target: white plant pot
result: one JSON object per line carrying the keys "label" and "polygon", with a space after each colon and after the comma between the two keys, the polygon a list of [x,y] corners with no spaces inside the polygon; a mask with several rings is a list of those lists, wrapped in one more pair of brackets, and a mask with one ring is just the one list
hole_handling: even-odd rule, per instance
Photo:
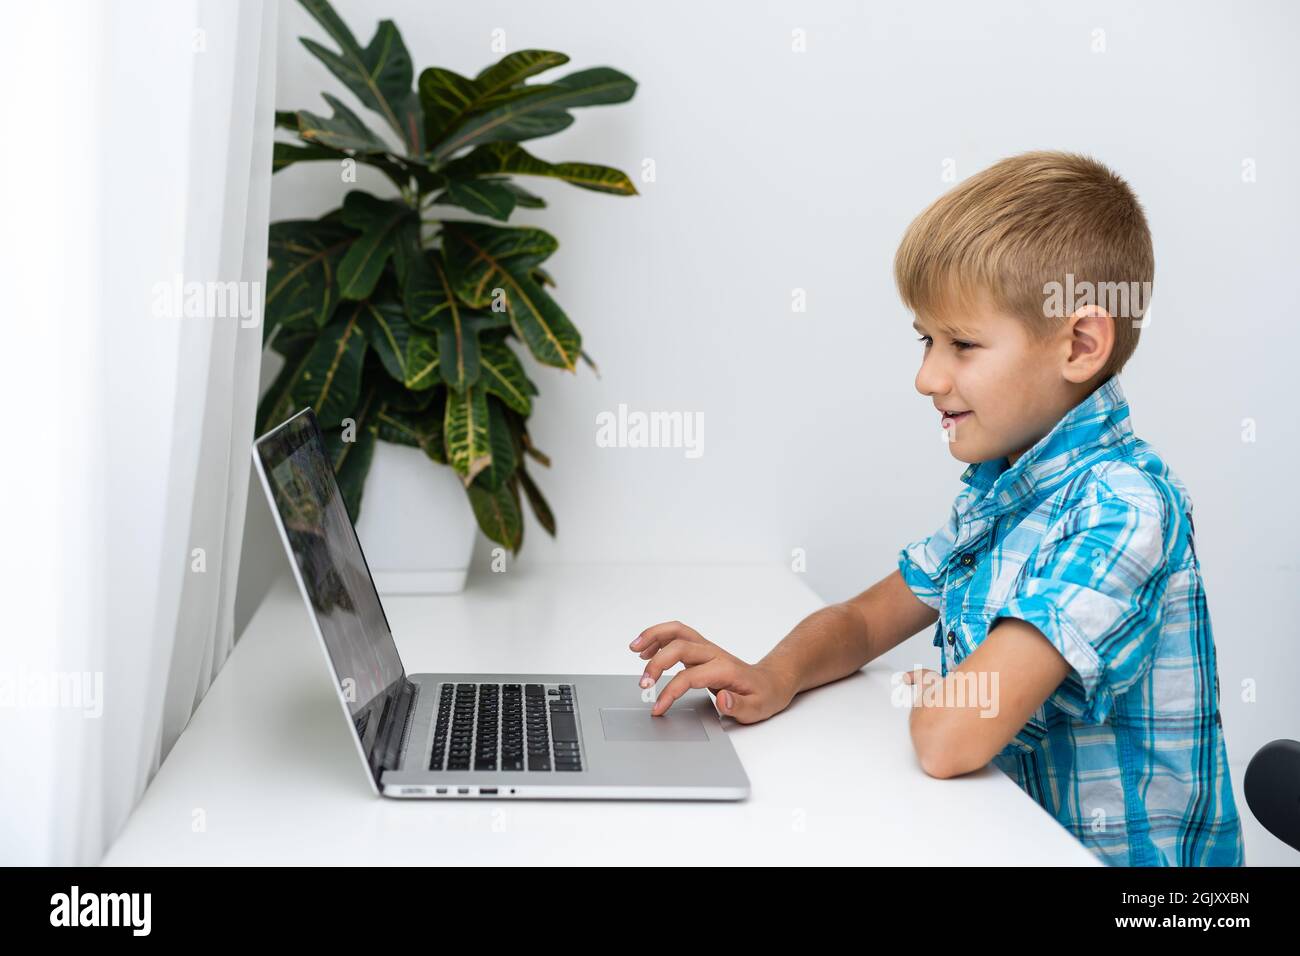
{"label": "white plant pot", "polygon": [[419,449],[378,440],[363,493],[357,533],[378,591],[386,595],[454,593],[463,590],[473,549],[477,524],[462,483],[454,469],[431,460]]}

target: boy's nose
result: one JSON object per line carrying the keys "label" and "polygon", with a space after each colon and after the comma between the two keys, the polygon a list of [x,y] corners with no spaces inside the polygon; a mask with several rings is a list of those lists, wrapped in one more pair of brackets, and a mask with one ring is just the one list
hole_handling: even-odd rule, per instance
{"label": "boy's nose", "polygon": [[947,394],[951,391],[951,385],[950,376],[942,369],[941,364],[934,361],[932,353],[924,358],[915,380],[915,386],[919,393],[928,397]]}

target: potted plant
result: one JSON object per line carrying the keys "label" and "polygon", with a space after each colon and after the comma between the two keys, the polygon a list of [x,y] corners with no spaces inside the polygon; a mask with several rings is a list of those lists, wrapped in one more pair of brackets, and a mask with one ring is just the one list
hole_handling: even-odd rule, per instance
{"label": "potted plant", "polygon": [[[413,89],[413,64],[395,24],[383,20],[364,49],[326,0],[300,0],[339,49],[300,40],[388,128],[383,136],[334,95],[322,94],[332,113],[276,112],[276,124],[298,139],[274,144],[274,171],[308,160],[371,166],[393,184],[391,197],[351,189],[337,209],[315,220],[276,221],[271,227],[263,341],[286,361],[258,407],[258,430],[263,432],[307,404],[316,409],[343,496],[382,590],[405,592],[461,588],[477,528],[517,555],[523,538],[522,492],[541,526],[554,536],[555,518],[524,462],[550,463],[530,441],[527,425],[537,392],[515,351],[522,345],[542,364],[574,372],[579,359],[595,369],[576,328],[546,289],[556,283],[543,267],[558,241],[540,228],[501,226],[516,208],[541,209],[546,203],[517,183],[514,177],[543,176],[612,195],[636,195],[632,181],[617,169],[586,163],[545,161],[518,144],[561,131],[573,123],[572,108],[627,102],[637,86],[630,77],[606,66],[580,70],[546,83],[528,80],[569,61],[563,53],[533,49],[514,52],[470,78],[437,66],[423,70]],[[361,522],[362,491],[373,462],[376,474]],[[431,215],[432,207],[455,207],[452,218]]]}

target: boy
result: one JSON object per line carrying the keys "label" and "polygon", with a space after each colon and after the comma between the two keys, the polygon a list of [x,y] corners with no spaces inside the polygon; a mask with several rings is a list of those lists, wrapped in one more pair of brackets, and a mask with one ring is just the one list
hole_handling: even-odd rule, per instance
{"label": "boy", "polygon": [[[905,675],[918,698],[910,714],[911,735],[922,769],[944,779],[995,763],[1107,865],[1243,865],[1244,849],[1220,721],[1217,664],[1186,489],[1151,446],[1134,435],[1118,374],[1136,347],[1154,268],[1150,235],[1140,204],[1124,181],[1087,156],[1038,151],[1007,159],[964,181],[933,203],[908,228],[895,259],[895,278],[924,346],[916,387],[939,411],[952,456],[969,464],[945,526],[900,550],[897,570],[854,599],[822,609],[805,619],[758,664],[741,662],[678,621],[649,627],[630,645],[648,662],[642,687],[679,662],[687,666],[664,687],[651,712],[659,716],[689,687],[707,687],[717,695],[718,710],[748,724],[782,711],[798,692],[845,676],[934,622],[942,669]],[[978,677],[997,690],[996,702],[967,706],[955,685]]]}

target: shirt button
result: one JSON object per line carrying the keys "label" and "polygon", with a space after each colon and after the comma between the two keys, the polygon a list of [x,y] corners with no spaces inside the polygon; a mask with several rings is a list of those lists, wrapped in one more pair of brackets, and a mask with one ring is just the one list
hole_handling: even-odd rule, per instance
{"label": "shirt button", "polygon": [[948,644],[951,646],[955,644],[955,633],[953,629],[949,629],[946,636]]}
{"label": "shirt button", "polygon": [[969,554],[965,554],[961,556],[960,563],[964,566],[969,566],[973,564],[974,560],[973,556]]}

